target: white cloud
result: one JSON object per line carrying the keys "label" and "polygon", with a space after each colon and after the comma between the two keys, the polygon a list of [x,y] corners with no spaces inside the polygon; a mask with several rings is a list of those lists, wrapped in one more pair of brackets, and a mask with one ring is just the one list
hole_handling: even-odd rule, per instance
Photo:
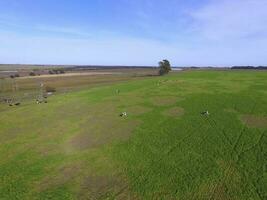
{"label": "white cloud", "polygon": [[209,39],[230,39],[243,38],[257,36],[262,36],[267,37],[267,0],[214,0],[200,9],[191,13],[192,16],[195,22],[195,30],[204,36]]}
{"label": "white cloud", "polygon": [[52,37],[29,37],[13,34],[0,32],[0,42],[1,46],[0,51],[0,63],[35,63],[58,64],[94,64],[117,65],[156,65],[158,61],[164,58],[168,58],[171,54],[174,57],[175,50],[157,41],[124,37],[105,37],[90,39],[91,38],[81,39],[71,39]]}
{"label": "white cloud", "polygon": [[33,28],[40,31],[42,31],[56,33],[70,34],[80,36],[85,36],[87,37],[92,35],[88,33],[88,31],[81,30],[80,28],[70,27],[53,26],[43,25],[38,25]]}

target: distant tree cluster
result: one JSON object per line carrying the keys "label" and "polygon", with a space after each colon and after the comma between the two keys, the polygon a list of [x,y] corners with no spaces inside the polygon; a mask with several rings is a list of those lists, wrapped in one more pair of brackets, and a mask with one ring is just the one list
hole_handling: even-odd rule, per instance
{"label": "distant tree cluster", "polygon": [[10,75],[10,78],[16,78],[21,76],[18,74],[13,74],[15,75]]}
{"label": "distant tree cluster", "polygon": [[159,64],[159,75],[161,75],[161,76],[169,73],[170,70],[171,72],[171,65],[169,61],[165,59],[165,60],[160,61]]}
{"label": "distant tree cluster", "polygon": [[234,66],[230,68],[233,69],[248,69],[263,70],[267,70],[267,66],[256,66],[258,67],[252,66]]}
{"label": "distant tree cluster", "polygon": [[66,72],[62,69],[51,69],[53,70],[49,70],[49,74],[63,74]]}
{"label": "distant tree cluster", "polygon": [[35,76],[36,75],[33,71],[29,73],[29,76]]}

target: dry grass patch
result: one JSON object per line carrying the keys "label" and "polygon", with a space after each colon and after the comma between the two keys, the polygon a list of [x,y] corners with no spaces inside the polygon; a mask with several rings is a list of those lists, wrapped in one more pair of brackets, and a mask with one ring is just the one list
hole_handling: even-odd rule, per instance
{"label": "dry grass patch", "polygon": [[233,161],[229,161],[219,160],[217,162],[218,166],[220,169],[224,174],[224,182],[228,184],[233,184],[233,183],[237,184],[241,182],[241,175],[239,173],[238,169],[236,165]]}
{"label": "dry grass patch", "polygon": [[137,96],[130,94],[132,95],[119,95],[110,97],[106,97],[104,100],[110,103],[111,101],[113,104],[120,105],[125,105],[123,106],[134,105],[139,104],[144,102],[144,98],[140,97],[141,96]]}
{"label": "dry grass patch", "polygon": [[126,109],[128,111],[126,112],[130,114],[128,115],[141,115],[146,113],[152,111],[152,108],[142,106],[136,105],[138,106],[132,106]]}
{"label": "dry grass patch", "polygon": [[129,185],[127,180],[119,175],[114,175],[106,176],[102,175],[104,176],[87,176],[82,183],[80,189],[81,187],[78,197],[78,199],[84,200],[83,199],[97,200],[106,199],[127,200],[135,200],[139,199],[134,193],[130,191]]}
{"label": "dry grass patch", "polygon": [[[77,135],[72,138],[69,142],[70,147],[74,148],[76,150],[84,150],[92,148],[96,148],[106,144],[108,144],[114,141],[125,141],[129,139],[132,134],[133,130],[140,124],[140,121],[135,120],[127,121],[125,120],[121,122],[112,122],[108,123],[108,121],[104,122],[105,121],[99,122],[103,124],[96,124],[91,126],[87,131]],[[121,120],[124,120],[118,117],[120,116],[115,116]]]}
{"label": "dry grass patch", "polygon": [[51,188],[66,184],[68,182],[75,178],[78,173],[79,173],[81,169],[81,165],[79,164],[72,164],[70,165],[63,166],[59,168],[58,167],[57,173],[54,175],[46,176],[38,185],[38,191],[42,192],[43,191],[48,190]]}
{"label": "dry grass patch", "polygon": [[151,101],[153,105],[158,106],[167,106],[175,104],[176,102],[181,100],[181,98],[172,96],[166,96],[164,97],[154,97],[150,98],[150,102]]}
{"label": "dry grass patch", "polygon": [[198,187],[196,191],[192,192],[188,197],[187,199],[209,199],[220,200],[224,200],[237,199],[232,196],[236,192],[240,190],[240,184],[242,184],[241,180],[242,182],[241,176],[234,162],[233,161],[217,160],[216,162],[218,166],[222,173],[221,177],[218,179],[214,180],[210,182],[205,182]]}
{"label": "dry grass patch", "polygon": [[245,115],[241,116],[241,121],[246,125],[249,127],[256,128],[267,128],[267,116],[262,116],[248,115]]}
{"label": "dry grass patch", "polygon": [[29,76],[19,77],[19,79],[35,79],[46,78],[63,77],[68,77],[83,76],[87,76],[104,75],[119,75],[123,73],[117,72],[85,72],[81,73],[77,72],[76,73],[72,73],[56,74],[48,74],[37,76]]}
{"label": "dry grass patch", "polygon": [[223,110],[226,112],[233,113],[237,113],[239,112],[232,108],[228,108]]}
{"label": "dry grass patch", "polygon": [[168,110],[164,111],[164,115],[171,117],[179,117],[183,116],[185,111],[184,110],[183,108],[179,107],[176,107],[172,108]]}
{"label": "dry grass patch", "polygon": [[78,132],[68,140],[64,145],[65,152],[71,152],[74,150],[83,150],[91,148],[95,148],[103,145],[108,144],[114,141],[124,141],[128,139],[131,135],[133,131],[141,122],[137,120],[132,120],[127,117],[125,118],[120,117],[119,115],[121,111],[117,109],[115,105],[111,103],[100,103],[92,106],[86,117],[85,116],[79,124]]}

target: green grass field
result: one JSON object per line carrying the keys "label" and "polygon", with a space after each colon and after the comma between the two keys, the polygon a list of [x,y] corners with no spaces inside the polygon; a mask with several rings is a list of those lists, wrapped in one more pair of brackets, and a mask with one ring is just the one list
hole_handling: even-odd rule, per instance
{"label": "green grass field", "polygon": [[[161,77],[152,77],[90,88],[54,96],[49,99],[49,103],[38,105],[30,101],[18,107],[10,107],[0,103],[0,200],[45,199],[161,199],[197,200],[201,199],[242,200],[266,200],[267,194],[267,72],[249,71],[188,71]],[[119,114],[125,111],[129,115],[121,118]],[[209,116],[200,113],[209,110]],[[119,89],[120,93],[115,92]]]}

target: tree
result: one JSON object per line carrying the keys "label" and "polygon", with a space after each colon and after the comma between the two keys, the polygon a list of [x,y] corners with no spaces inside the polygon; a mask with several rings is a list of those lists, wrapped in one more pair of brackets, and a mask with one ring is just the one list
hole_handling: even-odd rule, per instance
{"label": "tree", "polygon": [[30,72],[29,75],[31,76],[35,76],[35,73],[34,72]]}
{"label": "tree", "polygon": [[10,75],[10,78],[13,78],[11,79],[16,78],[21,76],[18,74],[13,74],[15,75]]}
{"label": "tree", "polygon": [[165,59],[165,60],[159,62],[159,75],[164,75],[170,72],[168,71],[171,71],[171,65],[169,61]]}

